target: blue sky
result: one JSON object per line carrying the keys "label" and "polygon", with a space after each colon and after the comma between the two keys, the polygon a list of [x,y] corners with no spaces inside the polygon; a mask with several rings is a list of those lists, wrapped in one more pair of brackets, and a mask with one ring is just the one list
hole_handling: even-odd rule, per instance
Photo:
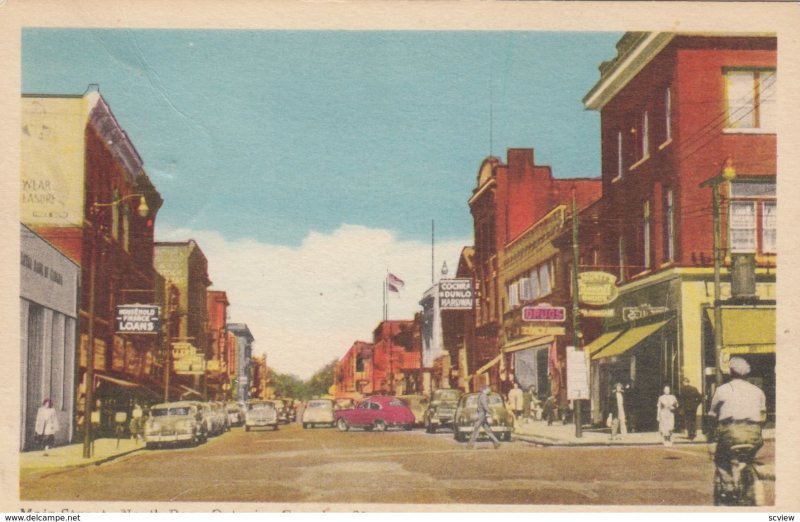
{"label": "blue sky", "polygon": [[[508,147],[534,147],[537,164],[551,165],[556,177],[599,176],[599,114],[584,109],[580,100],[599,77],[597,64],[614,56],[619,33],[479,32],[208,31],[24,29],[22,45],[22,91],[26,93],[81,94],[94,82],[143,158],[146,171],[165,200],[156,223],[157,240],[196,240],[208,259],[213,288],[228,292],[230,321],[247,323],[255,338],[255,353],[267,352],[270,367],[306,378],[327,362],[344,354],[356,339],[367,341],[382,315],[382,284],[388,270],[405,280],[404,290],[389,301],[389,319],[412,319],[421,298],[445,260],[453,273],[462,247],[472,244],[472,223],[468,203],[481,162],[490,152],[505,158]],[[431,263],[431,219],[436,221],[436,253]]]}
{"label": "blue sky", "polygon": [[599,115],[583,109],[581,98],[598,78],[597,64],[613,56],[620,33],[472,32],[219,31],[27,29],[23,30],[22,91],[27,93],[78,94],[95,82],[145,161],[145,169],[166,200],[158,224],[218,230],[231,239],[248,238],[284,245],[299,245],[311,230],[331,232],[344,223],[389,229],[408,239],[429,237],[432,218],[442,239],[471,237],[471,220],[467,203],[480,162],[490,151],[490,105],[492,118],[491,153],[504,157],[507,147],[534,147],[538,163],[551,165],[557,177],[599,175]]}

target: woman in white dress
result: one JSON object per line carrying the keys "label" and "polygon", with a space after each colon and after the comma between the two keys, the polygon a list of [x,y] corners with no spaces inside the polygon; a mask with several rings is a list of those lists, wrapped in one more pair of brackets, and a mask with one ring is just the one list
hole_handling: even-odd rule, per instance
{"label": "woman in white dress", "polygon": [[657,404],[657,419],[659,426],[659,431],[663,438],[663,442],[665,446],[671,446],[672,442],[671,438],[675,425],[675,412],[678,407],[678,400],[671,392],[670,386],[665,386],[662,394],[659,398]]}
{"label": "woman in white dress", "polygon": [[48,398],[43,401],[42,406],[38,409],[35,424],[35,433],[39,442],[43,447],[44,451],[43,455],[47,457],[50,447],[54,445],[55,434],[59,429],[59,425],[55,409],[53,408],[51,400]]}

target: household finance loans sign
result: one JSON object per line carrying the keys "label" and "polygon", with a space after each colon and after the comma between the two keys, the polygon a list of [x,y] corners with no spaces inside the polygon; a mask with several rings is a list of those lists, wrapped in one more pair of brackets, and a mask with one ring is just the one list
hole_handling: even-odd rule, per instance
{"label": "household finance loans sign", "polygon": [[462,310],[471,310],[473,307],[473,299],[474,293],[471,279],[442,279],[439,283],[439,309]]}
{"label": "household finance loans sign", "polygon": [[160,325],[160,307],[156,305],[117,305],[116,324],[117,333],[137,334],[158,334]]}

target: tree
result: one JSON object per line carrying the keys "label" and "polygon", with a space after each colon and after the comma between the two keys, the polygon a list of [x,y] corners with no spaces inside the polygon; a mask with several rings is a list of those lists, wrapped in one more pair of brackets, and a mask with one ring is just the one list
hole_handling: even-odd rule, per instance
{"label": "tree", "polygon": [[338,360],[335,359],[317,371],[307,382],[307,389],[310,396],[319,396],[328,394],[330,388],[334,382],[334,378]]}

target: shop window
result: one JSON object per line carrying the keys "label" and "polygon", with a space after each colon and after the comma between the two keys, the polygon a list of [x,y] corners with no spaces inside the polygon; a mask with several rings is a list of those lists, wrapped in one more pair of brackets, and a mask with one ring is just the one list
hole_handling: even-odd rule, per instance
{"label": "shop window", "polygon": [[770,202],[764,202],[762,205],[762,251],[765,253],[776,253],[777,249],[776,237],[777,233],[777,207],[776,202],[772,201]]}
{"label": "shop window", "polygon": [[753,70],[734,69],[725,71],[726,121],[726,130],[756,130],[766,132],[774,132],[776,127],[775,103],[776,81],[776,70],[759,69]]}

